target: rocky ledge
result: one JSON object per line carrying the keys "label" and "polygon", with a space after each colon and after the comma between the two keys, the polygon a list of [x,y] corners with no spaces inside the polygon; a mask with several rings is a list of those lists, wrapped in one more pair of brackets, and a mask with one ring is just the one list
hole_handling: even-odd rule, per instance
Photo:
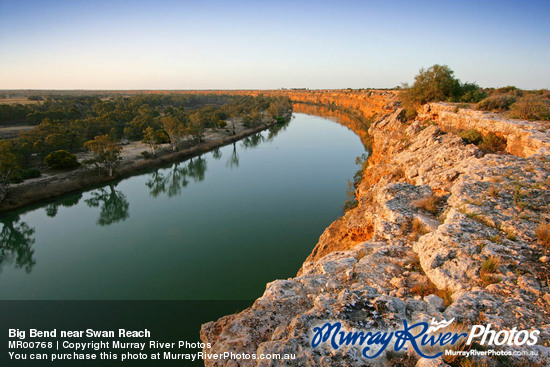
{"label": "rocky ledge", "polygon": [[[455,319],[449,329],[468,332],[473,324],[490,324],[494,330],[540,330],[539,342],[532,346],[522,346],[520,350],[534,352],[531,356],[468,359],[489,365],[545,365],[550,359],[550,323],[549,264],[544,245],[544,223],[550,222],[550,158],[547,150],[549,133],[538,123],[499,119],[475,111],[459,113],[451,106],[436,103],[426,106],[413,123],[401,123],[398,103],[396,107],[372,124],[369,130],[374,142],[372,154],[362,182],[357,191],[358,205],[326,229],[317,245],[295,278],[268,283],[264,294],[246,310],[203,325],[200,338],[211,345],[205,353],[294,353],[298,357],[287,365],[346,366],[387,365],[427,365],[427,360],[410,351],[395,353],[389,348],[376,359],[368,360],[361,355],[361,347],[343,345],[337,350],[325,342],[313,349],[311,343],[314,327],[333,320],[352,330],[402,330],[404,318],[413,322]],[[486,154],[447,130],[449,123],[456,128],[477,129],[482,132],[494,131],[508,138],[507,154]],[[285,365],[280,361],[258,360],[207,360],[206,365],[262,366],[267,365]],[[460,357],[443,355],[429,365],[461,365]],[[519,347],[505,345],[495,348],[515,350]]]}

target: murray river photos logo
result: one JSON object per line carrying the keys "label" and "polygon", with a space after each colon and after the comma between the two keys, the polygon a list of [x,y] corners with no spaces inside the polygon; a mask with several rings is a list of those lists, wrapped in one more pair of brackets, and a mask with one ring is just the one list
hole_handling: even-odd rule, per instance
{"label": "murray river photos logo", "polygon": [[313,336],[311,342],[313,349],[324,343],[337,350],[343,346],[361,346],[363,357],[371,359],[378,357],[391,345],[396,352],[407,350],[410,345],[421,358],[439,358],[444,352],[439,351],[434,354],[425,353],[425,347],[451,347],[466,338],[466,346],[474,342],[480,345],[495,346],[501,346],[506,345],[511,346],[534,345],[538,342],[539,330],[530,331],[513,329],[497,331],[491,328],[491,324],[483,325],[474,325],[468,333],[443,331],[454,322],[454,318],[448,321],[444,320],[438,322],[432,319],[431,324],[420,322],[411,325],[404,319],[402,329],[387,331],[369,331],[347,330],[343,328],[341,322],[328,322],[313,329]]}

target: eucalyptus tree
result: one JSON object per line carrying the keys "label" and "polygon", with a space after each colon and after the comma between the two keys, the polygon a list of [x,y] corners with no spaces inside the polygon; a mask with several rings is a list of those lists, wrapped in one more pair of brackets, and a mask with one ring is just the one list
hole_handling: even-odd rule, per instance
{"label": "eucalyptus tree", "polygon": [[149,126],[143,132],[143,138],[142,142],[146,144],[150,147],[153,156],[157,155],[156,154],[156,151],[160,146],[162,139],[159,133],[159,131],[154,129],[153,127]]}
{"label": "eucalyptus tree", "polygon": [[112,176],[114,170],[119,164],[122,159],[121,156],[122,148],[118,142],[106,134],[98,136],[84,144],[85,147],[94,153],[94,161],[100,168],[102,167],[108,170],[109,176]]}
{"label": "eucalyptus tree", "polygon": [[180,119],[179,120],[177,116],[171,115],[161,118],[161,122],[163,127],[169,138],[172,146],[173,151],[176,151],[178,144],[183,140],[187,133],[185,122]]}
{"label": "eucalyptus tree", "polygon": [[190,120],[189,127],[188,125],[187,131],[193,138],[197,143],[203,142],[204,138],[204,132],[205,128],[204,127],[203,118],[200,112],[195,112],[189,116]]}
{"label": "eucalyptus tree", "polygon": [[0,140],[0,202],[4,199],[7,194],[10,181],[14,173],[19,167],[17,157],[12,153],[11,146],[10,142],[4,140]]}

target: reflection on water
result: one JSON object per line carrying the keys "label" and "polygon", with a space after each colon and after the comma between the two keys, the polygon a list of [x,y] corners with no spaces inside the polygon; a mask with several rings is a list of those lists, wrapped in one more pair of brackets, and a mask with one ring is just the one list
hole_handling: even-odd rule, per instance
{"label": "reflection on water", "polygon": [[[22,269],[27,273],[31,272],[36,262],[33,249],[35,229],[19,219],[19,214],[0,218],[2,226],[0,234],[0,272],[7,265]],[[204,181],[207,168],[207,160],[200,156],[173,165],[170,169],[160,169],[150,174],[145,184],[149,189],[149,194],[155,198],[162,194],[172,197],[180,195],[183,189],[188,186],[191,180],[198,182]],[[88,207],[100,209],[99,217],[95,223],[101,226],[107,226],[124,221],[129,217],[129,202],[123,192],[116,189],[117,184],[110,184],[104,187],[91,191],[88,199],[84,200]],[[245,149],[257,148],[261,143],[272,141],[277,135],[288,127],[289,123],[275,125],[269,128],[266,133],[256,133],[241,140],[239,145]],[[83,193],[77,193],[59,199],[44,206],[44,210],[47,217],[56,217],[60,207],[69,208],[78,205],[83,196]],[[239,156],[237,148],[237,143],[233,143],[231,152],[225,165],[232,169],[239,167]],[[217,160],[222,158],[222,150],[218,148],[212,151],[212,157]]]}
{"label": "reflection on water", "polygon": [[82,197],[81,193],[77,194],[71,195],[70,196],[64,197],[55,202],[49,204],[45,207],[45,211],[48,217],[54,217],[57,215],[59,207],[71,207],[77,205]]}
{"label": "reflection on water", "polygon": [[120,191],[115,190],[115,184],[109,184],[107,191],[106,187],[95,190],[91,194],[91,198],[84,200],[89,207],[97,207],[101,206],[100,214],[96,223],[101,226],[106,226],[118,222],[126,220],[129,216],[129,203],[127,200],[125,195]]}
{"label": "reflection on water", "polygon": [[267,142],[271,141],[280,133],[286,130],[291,122],[284,122],[286,123],[282,123],[274,125],[268,129],[268,133],[266,138],[265,141]]}
{"label": "reflection on water", "polygon": [[222,157],[222,153],[220,149],[221,148],[216,148],[216,149],[212,151],[212,156],[217,160],[218,160]]}
{"label": "reflection on water", "polygon": [[232,152],[229,158],[226,163],[226,167],[231,168],[229,169],[237,168],[239,165],[239,159],[238,154],[236,148],[236,143],[233,143],[233,147]]}
{"label": "reflection on water", "polygon": [[258,145],[266,140],[262,134],[258,133],[253,135],[252,135],[245,138],[241,140],[241,146],[245,148],[245,149],[257,147]]}
{"label": "reflection on water", "polygon": [[2,229],[0,233],[0,273],[4,265],[12,265],[18,268],[24,269],[26,273],[30,273],[36,262],[33,257],[34,253],[32,246],[36,241],[33,236],[35,232],[34,228],[29,227],[27,223],[20,221],[20,217],[17,215],[0,219],[0,223],[2,223]]}
{"label": "reflection on water", "polygon": [[155,197],[162,193],[166,193],[170,197],[175,196],[180,194],[182,189],[187,186],[189,182],[187,179],[187,166],[180,167],[179,162],[172,167],[168,173],[164,174],[158,170],[150,175],[151,176],[145,184],[150,190],[150,196]]}
{"label": "reflection on water", "polygon": [[190,159],[187,168],[188,176],[193,178],[194,182],[199,182],[204,180],[207,168],[207,164],[205,159],[199,156],[200,157]]}
{"label": "reflection on water", "polygon": [[313,105],[302,103],[295,103],[293,106],[294,112],[303,113],[310,115],[318,116],[329,119],[346,127],[355,132],[360,138],[364,146],[368,149],[371,143],[371,138],[368,134],[368,128],[371,120],[374,116],[369,119],[362,116],[353,116],[348,113],[340,111],[340,110],[318,105]]}
{"label": "reflection on water", "polygon": [[170,169],[166,169],[158,170],[151,174],[145,185],[149,188],[151,197],[156,197],[162,193],[166,194],[170,197],[180,195],[182,191],[189,183],[188,178],[192,178],[196,182],[204,181],[207,168],[207,162],[204,158],[200,157],[192,158],[186,162],[175,163]]}
{"label": "reflection on water", "polygon": [[257,298],[270,280],[294,276],[328,224],[338,216],[345,198],[346,181],[356,169],[353,159],[364,151],[359,139],[347,129],[319,117],[299,115],[288,124],[282,124],[197,157],[78,194],[66,196],[45,204],[0,217],[0,235],[1,299],[190,299],[241,300]]}

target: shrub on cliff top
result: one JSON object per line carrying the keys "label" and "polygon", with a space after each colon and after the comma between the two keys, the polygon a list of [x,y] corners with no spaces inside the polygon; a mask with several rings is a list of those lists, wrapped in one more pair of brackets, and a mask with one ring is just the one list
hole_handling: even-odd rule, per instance
{"label": "shrub on cliff top", "polygon": [[446,65],[436,64],[427,69],[422,68],[416,76],[413,86],[404,85],[406,89],[401,95],[406,116],[409,120],[416,116],[416,108],[420,105],[430,102],[445,101],[456,102],[477,103],[487,96],[486,92],[474,83],[467,83],[461,84],[459,80],[454,77],[454,72]]}
{"label": "shrub on cliff top", "polygon": [[536,231],[536,235],[539,242],[542,245],[546,248],[546,252],[550,246],[550,224],[545,222],[541,222],[537,228]]}
{"label": "shrub on cliff top", "polygon": [[454,77],[454,72],[446,65],[436,64],[427,69],[422,68],[416,76],[414,84],[404,92],[404,98],[418,104],[423,104],[434,101],[448,101],[458,99],[461,93],[461,86],[459,80]]}
{"label": "shrub on cliff top", "polygon": [[491,95],[494,95],[505,94],[517,97],[519,97],[523,95],[523,91],[520,89],[514,86],[507,86],[495,89],[493,88],[489,88],[488,90]]}
{"label": "shrub on cliff top", "polygon": [[529,120],[535,120],[550,121],[550,101],[538,95],[526,95],[526,96],[519,98],[514,104],[510,106],[510,117],[513,118]]}
{"label": "shrub on cliff top", "polygon": [[467,103],[477,103],[481,101],[487,97],[487,93],[476,84],[474,83],[464,83],[461,87],[461,94],[460,101]]}
{"label": "shrub on cliff top", "polygon": [[493,95],[481,101],[476,105],[476,109],[480,110],[489,111],[494,111],[499,112],[508,110],[512,104],[516,101],[516,97],[512,95],[504,94],[496,94],[498,95]]}

